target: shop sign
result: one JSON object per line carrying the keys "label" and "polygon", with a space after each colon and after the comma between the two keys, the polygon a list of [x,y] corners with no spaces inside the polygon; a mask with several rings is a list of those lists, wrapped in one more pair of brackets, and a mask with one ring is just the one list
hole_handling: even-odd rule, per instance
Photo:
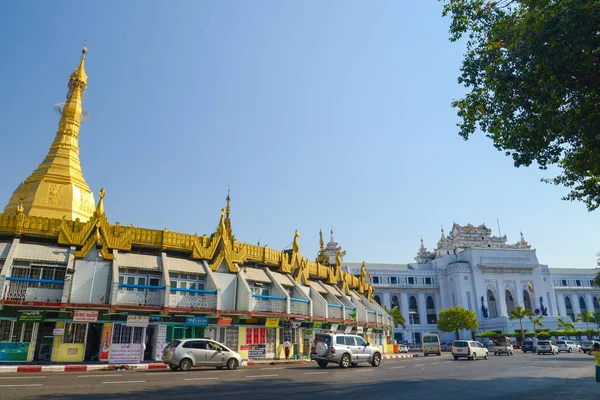
{"label": "shop sign", "polygon": [[207,326],[208,324],[208,318],[203,316],[195,316],[193,317],[188,317],[187,316],[185,325],[188,326]]}
{"label": "shop sign", "polygon": [[64,335],[64,328],[55,328],[57,329],[53,329],[53,336],[59,336]]}
{"label": "shop sign", "polygon": [[350,334],[352,331],[353,327],[351,326],[347,326],[345,329],[344,333],[346,334]]}
{"label": "shop sign", "polygon": [[141,344],[134,344],[130,343],[116,344],[113,343],[111,346],[110,357],[109,363],[139,363],[141,359],[142,353],[141,354],[142,348]]}
{"label": "shop sign", "polygon": [[322,327],[323,323],[322,321],[314,321],[313,326],[316,329],[320,329]]}
{"label": "shop sign", "polygon": [[330,330],[332,332],[336,332],[338,329],[338,324],[332,324]]}
{"label": "shop sign", "polygon": [[0,361],[23,362],[27,361],[30,343],[16,342],[0,342]]}
{"label": "shop sign", "polygon": [[264,345],[248,345],[248,359],[251,360],[265,360],[266,358],[266,346]]}
{"label": "shop sign", "polygon": [[127,321],[126,326],[131,327],[148,327],[149,323],[149,316],[129,315],[127,317]]}
{"label": "shop sign", "polygon": [[99,361],[109,361],[110,348],[112,341],[112,323],[103,323],[103,329],[101,345],[100,352]]}
{"label": "shop sign", "polygon": [[361,326],[357,327],[357,332],[358,334],[362,334],[363,332],[363,328],[364,327]]}
{"label": "shop sign", "polygon": [[275,328],[279,326],[279,324],[280,318],[266,318],[265,325],[266,328]]}
{"label": "shop sign", "polygon": [[231,325],[232,323],[232,318],[230,317],[222,317],[218,319],[217,325]]}
{"label": "shop sign", "polygon": [[45,313],[44,311],[21,311],[19,312],[18,313],[17,322],[42,322],[44,321]]}
{"label": "shop sign", "polygon": [[373,329],[372,328],[368,328],[367,330],[367,334],[371,334],[373,331]]}
{"label": "shop sign", "polygon": [[302,323],[302,321],[300,320],[293,320],[292,319],[291,324],[294,329],[297,329],[301,327]]}
{"label": "shop sign", "polygon": [[215,340],[215,330],[211,328],[212,329],[205,329],[204,336],[204,338],[211,339],[211,340]]}
{"label": "shop sign", "polygon": [[74,311],[73,318],[73,322],[97,322],[98,318],[98,311],[94,311],[76,310],[78,311]]}

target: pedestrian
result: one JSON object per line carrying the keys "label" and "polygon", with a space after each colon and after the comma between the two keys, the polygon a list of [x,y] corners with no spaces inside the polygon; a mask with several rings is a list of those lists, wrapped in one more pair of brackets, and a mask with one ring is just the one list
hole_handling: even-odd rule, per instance
{"label": "pedestrian", "polygon": [[588,354],[594,357],[596,361],[595,368],[595,372],[596,382],[600,383],[600,343],[594,343],[593,347],[594,348],[587,353]]}
{"label": "pedestrian", "polygon": [[287,340],[286,339],[283,343],[284,351],[286,360],[289,361],[290,357],[290,349],[291,345],[289,341]]}

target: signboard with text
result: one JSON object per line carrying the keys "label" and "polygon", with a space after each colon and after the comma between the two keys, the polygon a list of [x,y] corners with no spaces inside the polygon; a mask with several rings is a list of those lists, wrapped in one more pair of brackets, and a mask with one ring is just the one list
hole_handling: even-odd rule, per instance
{"label": "signboard with text", "polygon": [[73,322],[97,322],[98,318],[98,311],[92,311],[78,310],[73,312]]}
{"label": "signboard with text", "polygon": [[135,344],[129,343],[117,344],[113,343],[111,347],[109,363],[139,363],[141,359],[141,355],[142,348],[141,344]]}
{"label": "signboard with text", "polygon": [[18,314],[17,318],[17,322],[43,322],[45,318],[45,312],[43,311],[19,311]]}
{"label": "signboard with text", "polygon": [[208,318],[201,316],[196,316],[192,317],[187,317],[186,320],[186,326],[207,326],[208,324]]}
{"label": "signboard with text", "polygon": [[149,316],[132,315],[128,315],[127,317],[127,321],[126,326],[131,327],[148,327],[149,323]]}

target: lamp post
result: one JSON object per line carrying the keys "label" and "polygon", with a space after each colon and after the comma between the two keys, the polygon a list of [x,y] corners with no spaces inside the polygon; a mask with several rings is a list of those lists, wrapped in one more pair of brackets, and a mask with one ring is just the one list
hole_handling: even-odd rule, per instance
{"label": "lamp post", "polygon": [[414,315],[415,315],[418,313],[414,311],[411,311],[410,310],[409,315],[411,321],[412,331],[412,337],[413,347],[416,347],[415,337],[414,322]]}

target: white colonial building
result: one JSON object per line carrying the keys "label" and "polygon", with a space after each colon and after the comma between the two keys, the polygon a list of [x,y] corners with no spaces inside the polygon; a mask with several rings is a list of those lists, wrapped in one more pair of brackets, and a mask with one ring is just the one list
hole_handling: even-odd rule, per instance
{"label": "white colonial building", "polygon": [[[552,268],[539,263],[535,252],[522,236],[517,244],[507,244],[506,236],[492,236],[492,231],[484,225],[479,226],[454,224],[449,235],[445,235],[443,230],[435,251],[429,253],[422,242],[414,263],[404,264],[381,264],[367,263],[367,270],[374,288],[375,300],[388,308],[398,306],[407,322],[407,329],[397,328],[394,333],[396,339],[419,343],[423,333],[438,332],[444,340],[451,341],[455,335],[439,333],[436,323],[438,312],[447,307],[460,306],[475,311],[479,320],[479,332],[491,330],[507,333],[519,331],[519,320],[511,321],[508,317],[508,311],[519,305],[543,316],[544,328],[558,329],[557,317],[569,322],[574,322],[578,314],[588,311],[600,312],[600,290],[590,284],[598,269]],[[359,273],[361,263],[344,263],[349,273]],[[531,321],[523,320],[524,328],[529,331],[534,330]],[[462,337],[471,338],[472,332],[461,332]],[[585,323],[575,323],[577,329],[585,329]]]}

